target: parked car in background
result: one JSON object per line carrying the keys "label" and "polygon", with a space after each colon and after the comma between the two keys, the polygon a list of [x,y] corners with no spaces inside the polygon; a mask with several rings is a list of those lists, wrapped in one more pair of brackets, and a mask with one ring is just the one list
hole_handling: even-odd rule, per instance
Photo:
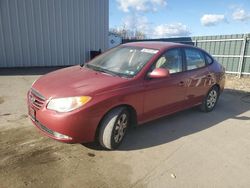
{"label": "parked car in background", "polygon": [[137,125],[195,106],[199,106],[202,111],[209,112],[213,110],[224,87],[225,79],[225,73],[224,69],[216,60],[203,50],[192,46],[174,43],[162,42],[137,42],[133,43],[124,44],[110,50],[103,54],[98,56],[83,66],[75,66],[59,70],[40,77],[32,86],[27,95],[28,101],[29,116],[36,127],[48,136],[59,141],[70,143],[79,143],[97,141],[105,148],[110,149],[116,149],[122,141],[128,127]]}

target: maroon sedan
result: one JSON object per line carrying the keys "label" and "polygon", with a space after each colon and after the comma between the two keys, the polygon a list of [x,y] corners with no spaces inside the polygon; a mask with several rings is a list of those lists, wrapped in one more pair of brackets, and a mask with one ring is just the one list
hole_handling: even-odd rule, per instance
{"label": "maroon sedan", "polygon": [[97,140],[104,148],[111,149],[115,149],[122,141],[128,127],[139,124],[195,106],[200,106],[202,111],[208,112],[213,110],[220,94],[223,90],[225,81],[224,68],[206,52],[200,49],[187,45],[163,42],[138,42],[125,44],[111,50],[97,57],[83,66],[75,66],[52,72],[39,78],[32,86],[28,93],[28,102],[29,116],[36,127],[49,137],[63,142],[72,143],[80,143],[89,142]]}

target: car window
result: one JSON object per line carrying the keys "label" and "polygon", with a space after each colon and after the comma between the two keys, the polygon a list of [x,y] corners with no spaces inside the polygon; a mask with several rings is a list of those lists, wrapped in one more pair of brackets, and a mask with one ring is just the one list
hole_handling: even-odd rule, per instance
{"label": "car window", "polygon": [[185,49],[186,59],[187,66],[187,70],[191,70],[203,67],[206,65],[204,57],[200,51],[195,49]]}
{"label": "car window", "polygon": [[172,49],[163,54],[157,61],[154,68],[164,68],[168,69],[170,73],[174,73],[181,72],[182,70],[182,57],[179,49]]}
{"label": "car window", "polygon": [[92,60],[87,64],[86,65],[87,68],[91,68],[97,71],[105,72],[106,73],[114,74],[122,76],[131,77],[135,76],[149,61],[154,55],[158,53],[159,50],[139,47],[127,46],[122,46],[120,47],[114,48],[111,50],[103,54],[98,56]]}
{"label": "car window", "polygon": [[213,59],[209,56],[206,54],[205,55],[205,59],[206,57],[207,64],[212,64],[213,63]]}

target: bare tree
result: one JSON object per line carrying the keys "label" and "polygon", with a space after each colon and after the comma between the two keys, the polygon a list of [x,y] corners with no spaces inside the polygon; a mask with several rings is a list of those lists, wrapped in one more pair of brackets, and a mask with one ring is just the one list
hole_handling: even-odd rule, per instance
{"label": "bare tree", "polygon": [[124,39],[145,39],[146,37],[145,33],[142,31],[134,30],[136,31],[134,31],[130,29],[126,28],[125,24],[120,28],[111,28],[110,31],[111,32],[116,34],[120,36]]}

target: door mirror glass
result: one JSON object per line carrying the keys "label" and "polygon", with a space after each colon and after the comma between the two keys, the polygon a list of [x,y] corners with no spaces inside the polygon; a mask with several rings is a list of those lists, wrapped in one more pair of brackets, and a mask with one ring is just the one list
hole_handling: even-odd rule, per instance
{"label": "door mirror glass", "polygon": [[169,76],[170,74],[168,69],[162,68],[155,68],[153,71],[148,74],[148,77],[152,79],[155,78],[164,78]]}

